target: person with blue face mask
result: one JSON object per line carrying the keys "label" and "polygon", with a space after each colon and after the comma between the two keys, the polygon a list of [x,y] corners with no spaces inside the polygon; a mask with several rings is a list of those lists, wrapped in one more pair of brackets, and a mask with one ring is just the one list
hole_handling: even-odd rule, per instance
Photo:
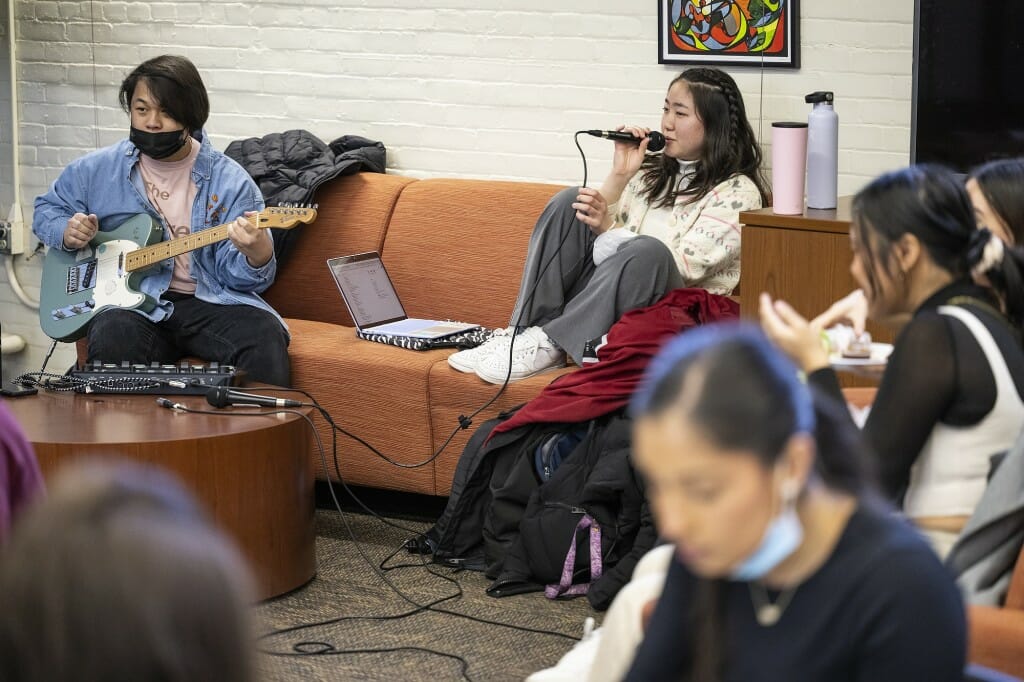
{"label": "person with blue face mask", "polygon": [[642,474],[660,535],[674,545],[674,556],[626,680],[788,680],[812,681],[963,680],[966,651],[965,612],[956,586],[924,539],[871,491],[860,466],[865,460],[857,433],[832,399],[812,394],[791,362],[754,326],[712,325],[676,337],[653,360],[633,401],[635,465]]}

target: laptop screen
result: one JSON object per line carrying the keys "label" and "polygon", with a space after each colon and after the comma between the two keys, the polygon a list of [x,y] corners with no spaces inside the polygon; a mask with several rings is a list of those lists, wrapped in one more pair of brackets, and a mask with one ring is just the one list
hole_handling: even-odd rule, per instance
{"label": "laptop screen", "polygon": [[378,253],[366,253],[328,259],[327,263],[357,327],[362,329],[401,320],[407,317]]}

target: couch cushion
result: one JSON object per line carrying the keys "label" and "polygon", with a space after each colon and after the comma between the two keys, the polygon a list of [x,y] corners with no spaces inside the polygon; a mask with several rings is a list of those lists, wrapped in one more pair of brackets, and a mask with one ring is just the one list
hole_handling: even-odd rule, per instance
{"label": "couch cushion", "polygon": [[[308,320],[288,319],[292,337],[289,353],[292,363],[292,383],[307,391],[327,410],[338,426],[363,439],[394,460],[406,464],[427,460],[432,450],[427,385],[430,366],[446,359],[443,351],[416,352],[357,339],[354,328]],[[378,457],[362,445],[338,433],[338,457],[342,476],[350,484],[434,494],[434,463],[411,469],[400,469]],[[331,453],[331,428],[321,419],[317,419],[318,430],[326,451],[328,471],[324,473],[315,441],[313,453],[319,477],[337,479]]]}
{"label": "couch cushion", "polygon": [[495,327],[507,326],[518,290],[528,242],[535,222],[550,197],[560,190],[561,186],[530,183],[451,179],[429,179],[416,182],[404,188],[395,207],[383,246],[383,259],[409,317],[449,318]]}
{"label": "couch cushion", "polygon": [[266,293],[265,299],[284,317],[352,325],[352,321],[326,264],[327,258],[381,249],[389,220],[399,195],[406,186],[417,181],[413,178],[375,173],[359,173],[342,177],[321,186],[317,193],[318,218],[314,223],[302,227],[285,264],[279,271],[275,282]]}
{"label": "couch cushion", "polygon": [[[474,375],[459,373],[449,367],[446,358],[454,350],[412,351],[358,339],[353,328],[312,321],[288,319],[293,331],[290,352],[293,384],[309,392],[325,408],[340,427],[365,440],[393,460],[406,464],[426,461],[457,428],[459,414],[468,415],[491,399],[500,387],[485,383]],[[546,385],[568,369],[544,373],[510,385],[500,398],[474,419],[471,429],[460,431],[435,462],[413,469],[395,467],[344,435],[338,434],[339,469],[347,483],[380,488],[397,489],[433,495],[449,495],[456,463],[473,429],[500,412],[531,399]],[[331,428],[321,419],[315,420],[326,451],[328,469],[325,473],[315,442],[312,453],[319,478],[338,480],[331,453]]]}

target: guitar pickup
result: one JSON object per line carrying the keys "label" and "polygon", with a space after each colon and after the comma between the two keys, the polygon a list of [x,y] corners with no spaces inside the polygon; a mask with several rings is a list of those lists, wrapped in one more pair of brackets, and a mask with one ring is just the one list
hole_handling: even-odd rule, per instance
{"label": "guitar pickup", "polygon": [[97,270],[96,265],[96,260],[93,259],[89,261],[78,263],[68,269],[66,279],[66,295],[71,295],[86,289],[91,289],[95,287]]}

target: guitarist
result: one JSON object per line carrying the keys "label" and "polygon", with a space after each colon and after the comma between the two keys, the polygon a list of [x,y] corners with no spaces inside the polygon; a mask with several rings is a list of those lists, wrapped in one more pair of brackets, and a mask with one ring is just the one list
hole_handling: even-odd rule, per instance
{"label": "guitarist", "polygon": [[49,248],[73,251],[89,245],[99,230],[112,230],[137,213],[147,213],[164,225],[164,240],[230,222],[227,239],[158,263],[139,285],[139,290],[158,302],[152,310],[109,307],[97,313],[88,328],[88,358],[89,362],[174,363],[189,355],[243,368],[253,380],[289,386],[288,330],[280,316],[258,295],[274,282],[276,262],[270,231],[256,227],[247,219],[265,207],[258,186],[237,163],[212,147],[203,129],[209,114],[208,94],[196,67],[185,57],[166,55],[150,59],[133,70],[122,83],[118,99],[130,118],[129,138],[75,160],[61,173],[48,192],[35,200],[33,231]]}

